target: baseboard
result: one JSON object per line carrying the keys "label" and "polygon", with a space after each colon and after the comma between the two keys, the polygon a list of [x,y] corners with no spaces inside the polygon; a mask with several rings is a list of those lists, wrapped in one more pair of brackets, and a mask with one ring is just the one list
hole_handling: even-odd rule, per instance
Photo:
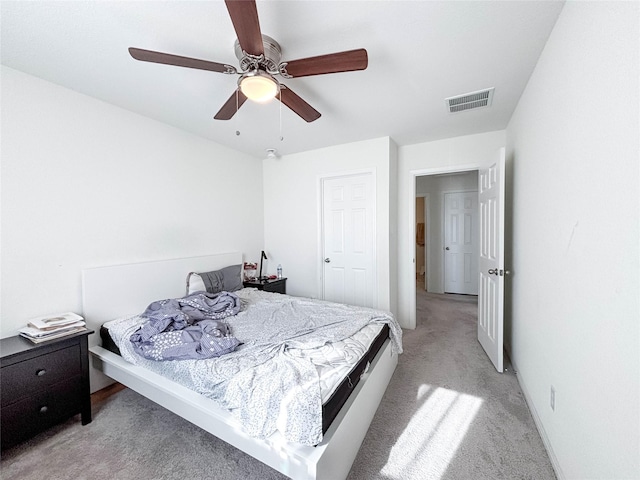
{"label": "baseboard", "polygon": [[91,400],[92,406],[102,402],[111,396],[126,388],[125,386],[119,383],[115,382],[114,383],[91,394]]}
{"label": "baseboard", "polygon": [[524,380],[511,355],[510,356],[511,362],[513,369],[517,372],[516,377],[523,393],[528,407],[530,411],[539,434],[542,440],[557,478],[559,480],[566,480],[566,476],[565,476],[553,449],[534,404],[532,401]]}

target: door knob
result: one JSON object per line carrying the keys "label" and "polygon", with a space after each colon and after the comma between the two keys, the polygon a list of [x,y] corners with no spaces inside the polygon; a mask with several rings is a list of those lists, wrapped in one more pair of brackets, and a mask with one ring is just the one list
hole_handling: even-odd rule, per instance
{"label": "door knob", "polygon": [[449,247],[445,247],[445,250],[450,250],[450,248]]}
{"label": "door knob", "polygon": [[488,272],[489,274],[498,275],[498,269],[489,269]]}
{"label": "door knob", "polygon": [[330,263],[330,257],[329,259],[328,257],[324,259],[325,264],[326,263]]}

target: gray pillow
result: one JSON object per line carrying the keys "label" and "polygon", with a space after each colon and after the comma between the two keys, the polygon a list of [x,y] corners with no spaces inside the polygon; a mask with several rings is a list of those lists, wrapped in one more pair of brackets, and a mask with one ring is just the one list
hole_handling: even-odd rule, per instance
{"label": "gray pillow", "polygon": [[222,268],[222,269],[214,271],[201,273],[197,274],[201,277],[207,292],[212,293],[217,293],[223,291],[231,292],[239,290],[243,288],[242,277],[242,265],[240,264]]}

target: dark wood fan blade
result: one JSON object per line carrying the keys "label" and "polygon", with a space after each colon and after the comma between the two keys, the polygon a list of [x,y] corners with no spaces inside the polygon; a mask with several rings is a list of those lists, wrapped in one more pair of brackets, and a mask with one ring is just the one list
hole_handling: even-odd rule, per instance
{"label": "dark wood fan blade", "polygon": [[248,99],[238,88],[231,96],[218,112],[213,119],[222,120],[227,120],[231,119],[234,115],[244,103]]}
{"label": "dark wood fan blade", "polygon": [[225,0],[226,5],[239,41],[242,50],[251,55],[258,56],[264,53],[264,49],[256,4],[254,0]]}
{"label": "dark wood fan blade", "polygon": [[235,67],[219,63],[174,55],[170,54],[135,48],[131,47],[129,50],[130,55],[137,60],[156,63],[205,70],[223,73],[236,73]]}
{"label": "dark wood fan blade", "polygon": [[362,70],[366,69],[368,65],[368,57],[366,49],[358,49],[353,50],[290,61],[286,63],[286,73],[294,78],[307,76]]}
{"label": "dark wood fan blade", "polygon": [[318,119],[321,115],[321,114],[300,97],[287,87],[281,85],[280,93],[278,98],[281,98],[282,102],[283,103],[307,122],[312,122]]}

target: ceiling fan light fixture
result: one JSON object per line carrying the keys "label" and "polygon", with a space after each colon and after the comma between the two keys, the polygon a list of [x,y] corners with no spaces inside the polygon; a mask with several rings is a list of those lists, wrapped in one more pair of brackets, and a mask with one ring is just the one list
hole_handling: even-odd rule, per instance
{"label": "ceiling fan light fixture", "polygon": [[266,151],[267,155],[266,156],[267,159],[276,159],[277,157],[277,150],[273,148],[270,148],[266,149]]}
{"label": "ceiling fan light fixture", "polygon": [[279,90],[279,84],[272,76],[259,70],[249,72],[241,77],[239,81],[240,90],[246,97],[253,101],[261,103],[267,102],[275,97]]}

